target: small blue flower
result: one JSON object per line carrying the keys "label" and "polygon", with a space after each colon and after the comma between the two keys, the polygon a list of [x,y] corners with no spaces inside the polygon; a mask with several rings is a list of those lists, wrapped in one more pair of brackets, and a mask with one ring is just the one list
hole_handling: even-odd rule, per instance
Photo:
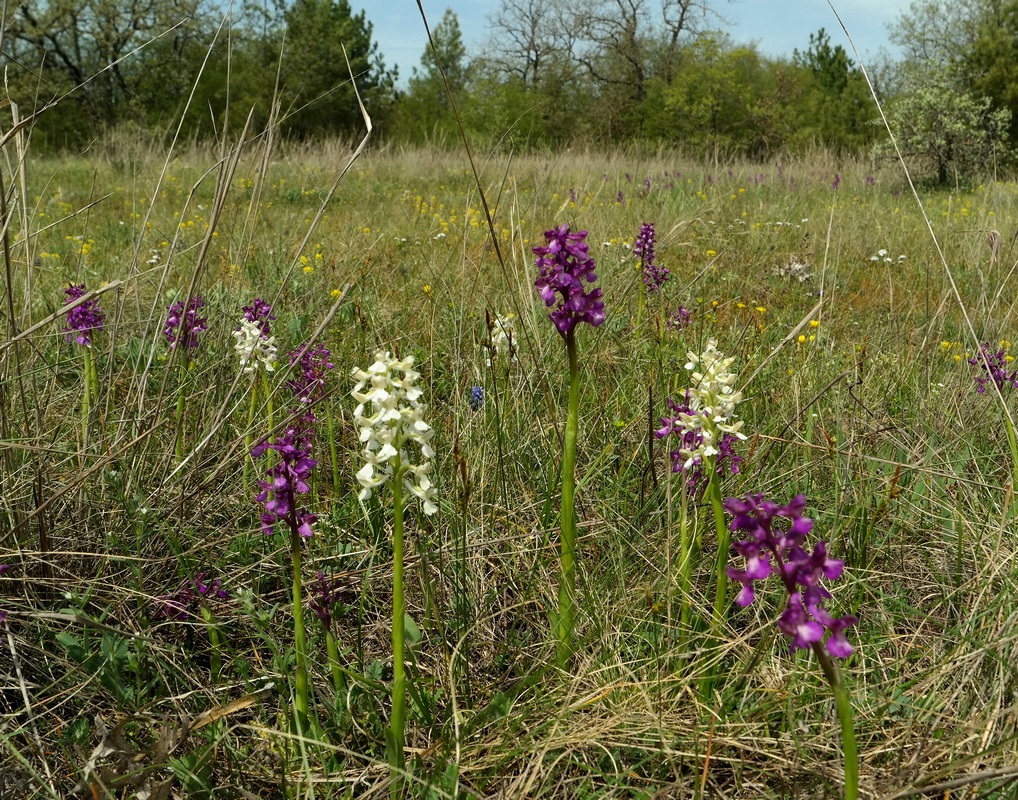
{"label": "small blue flower", "polygon": [[484,388],[480,386],[474,386],[471,390],[469,401],[470,406],[473,411],[477,411],[483,406],[485,395]]}

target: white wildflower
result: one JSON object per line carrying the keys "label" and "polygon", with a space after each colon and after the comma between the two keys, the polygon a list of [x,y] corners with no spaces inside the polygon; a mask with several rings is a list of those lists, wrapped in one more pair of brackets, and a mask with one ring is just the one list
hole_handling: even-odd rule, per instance
{"label": "white wildflower", "polygon": [[[496,314],[491,326],[490,336],[491,348],[491,356],[496,357],[502,355],[506,355],[511,363],[517,361],[514,332],[514,314],[502,315]],[[486,365],[491,366],[493,358],[489,357]]]}
{"label": "white wildflower", "polygon": [[[424,392],[414,384],[421,375],[413,369],[413,356],[398,361],[388,352],[378,352],[375,361],[367,370],[356,369],[351,373],[357,383],[351,394],[358,403],[354,413],[354,420],[359,429],[359,440],[364,446],[361,454],[366,464],[355,474],[362,488],[359,497],[363,501],[371,497],[373,491],[388,482],[392,477],[397,465],[407,491],[422,501],[425,515],[435,514],[438,509],[434,501],[437,490],[430,480],[431,461],[435,454],[430,443],[434,430],[423,420],[425,406],[421,401]],[[411,462],[406,446],[411,441],[416,443],[421,459],[417,465]]]}
{"label": "white wildflower", "polygon": [[743,440],[748,438],[740,432],[744,421],[736,420],[735,408],[743,398],[743,394],[735,389],[736,374],[728,370],[735,359],[717,351],[715,340],[710,339],[703,354],[688,353],[689,362],[684,367],[690,371],[693,384],[687,391],[687,403],[692,413],[679,413],[678,417],[686,430],[699,432],[700,436],[699,444],[694,448],[681,448],[679,452],[686,458],[684,469],[688,470],[699,460],[718,455],[717,445],[725,435],[731,435]]}
{"label": "white wildflower", "polygon": [[243,318],[240,328],[232,333],[237,341],[234,348],[239,357],[242,370],[246,373],[252,373],[258,369],[259,364],[264,367],[266,371],[273,371],[277,355],[274,335],[264,339],[259,323]]}

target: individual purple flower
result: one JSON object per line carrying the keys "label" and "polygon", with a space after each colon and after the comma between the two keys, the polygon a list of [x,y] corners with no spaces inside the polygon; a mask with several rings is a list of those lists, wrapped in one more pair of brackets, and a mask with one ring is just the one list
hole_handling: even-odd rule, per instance
{"label": "individual purple flower", "polygon": [[276,523],[281,521],[304,538],[312,536],[311,526],[318,516],[298,507],[297,495],[309,492],[310,488],[308,482],[312,469],[318,462],[311,458],[305,450],[295,445],[293,432],[289,431],[275,443],[263,442],[252,449],[251,455],[258,459],[268,448],[277,451],[280,456],[279,462],[267,470],[268,481],[258,481],[262,490],[255,498],[257,502],[264,504],[264,511],[260,516],[263,534],[274,534]]}
{"label": "individual purple flower", "polygon": [[270,333],[270,321],[277,319],[272,313],[272,309],[271,305],[260,298],[255,298],[251,306],[245,306],[241,309],[244,313],[244,319],[257,324],[261,332],[262,338],[268,338]]}
{"label": "individual purple flower", "polygon": [[483,406],[485,395],[484,388],[480,386],[474,386],[471,390],[469,401],[469,405],[473,411],[478,411]]}
{"label": "individual purple flower", "polygon": [[[828,557],[825,542],[818,542],[811,553],[804,548],[805,537],[812,529],[812,520],[804,516],[805,498],[799,494],[787,505],[781,506],[756,494],[743,499],[729,498],[724,503],[725,510],[735,516],[729,529],[744,532],[748,537],[733,544],[733,549],[745,559],[745,569],[728,566],[727,576],[743,585],[735,603],[745,608],[755,600],[753,582],[764,580],[773,574],[779,575],[789,597],[777,624],[780,631],[791,639],[791,650],[808,648],[827,637],[826,648],[831,655],[844,658],[855,652],[844,633],[845,629],[858,622],[853,614],[834,619],[821,604],[832,596],[821,584],[821,579],[834,580],[841,576],[844,566],[842,561]],[[787,518],[789,526],[776,529],[772,526],[776,518]]]}
{"label": "individual purple flower", "polygon": [[217,578],[210,581],[206,582],[206,573],[202,572],[195,577],[192,582],[193,590],[196,596],[200,597],[215,598],[223,600],[227,599],[228,593],[223,589],[221,579]]}
{"label": "individual purple flower", "polygon": [[[699,450],[704,438],[702,428],[690,426],[680,415],[702,415],[702,412],[691,407],[689,390],[681,405],[670,398],[666,401],[672,416],[660,417],[662,427],[654,432],[655,438],[664,439],[670,436],[674,436],[678,445],[671,453],[673,473],[683,473],[687,475],[687,486],[691,494],[704,489],[707,484],[703,468],[703,457],[694,454],[692,464],[686,467],[689,452],[695,453]],[[735,434],[724,433],[718,441],[717,452],[714,457],[715,473],[720,477],[727,473],[738,474],[744,458],[734,452],[734,445],[739,439]]]}
{"label": "individual purple flower", "polygon": [[[91,299],[71,309],[67,314],[65,326],[62,330],[67,332],[66,342],[74,342],[86,347],[91,346],[91,331],[101,330],[104,326],[105,316],[96,299]],[[86,287],[84,283],[79,285],[71,284],[64,291],[66,295],[65,305],[72,303],[83,296],[86,292]]]}
{"label": "individual purple flower", "polygon": [[192,606],[213,599],[225,600],[228,596],[227,591],[223,588],[221,579],[206,580],[206,572],[201,572],[193,578],[187,581],[176,592],[157,598],[155,602],[156,608],[153,614],[154,619],[164,619],[170,621],[183,621],[192,615]]}
{"label": "individual purple flower", "polygon": [[1005,350],[1002,349],[995,353],[991,353],[991,347],[989,343],[983,343],[979,355],[968,359],[968,363],[981,367],[984,371],[985,376],[975,376],[974,381],[978,384],[977,393],[984,393],[988,383],[993,382],[1001,389],[1007,386],[1018,387],[1018,369],[1008,372],[1007,367],[1009,363]]}
{"label": "individual purple flower", "polygon": [[308,603],[310,607],[318,617],[326,628],[331,628],[332,614],[335,606],[341,602],[341,585],[339,581],[328,578],[319,570],[316,575],[316,581],[310,585],[311,598]]}
{"label": "individual purple flower", "polygon": [[571,232],[566,224],[559,228],[545,232],[547,246],[533,248],[540,274],[534,285],[540,292],[546,307],[556,306],[549,316],[564,339],[571,337],[574,328],[578,322],[587,322],[597,328],[605,319],[601,288],[587,288],[584,284],[592,284],[597,280],[595,260],[590,257],[585,239],[587,231]]}
{"label": "individual purple flower", "polygon": [[180,300],[168,307],[169,314],[164,329],[164,334],[171,349],[175,349],[177,344],[182,343],[184,347],[193,348],[198,347],[198,334],[208,329],[207,317],[198,317],[198,312],[205,304],[202,296],[198,295],[190,298],[186,301]]}

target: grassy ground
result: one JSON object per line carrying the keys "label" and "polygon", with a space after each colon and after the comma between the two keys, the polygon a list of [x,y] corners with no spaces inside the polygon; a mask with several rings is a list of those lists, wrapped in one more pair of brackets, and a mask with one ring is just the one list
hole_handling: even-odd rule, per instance
{"label": "grassy ground", "polygon": [[[833,614],[856,613],[855,655],[841,664],[853,701],[863,797],[951,796],[1008,798],[1018,777],[1014,481],[1006,419],[1014,387],[979,394],[969,359],[985,341],[998,351],[1014,333],[1016,184],[1001,182],[922,194],[933,235],[899,171],[817,157],[774,164],[700,163],[666,155],[496,153],[478,163],[494,236],[466,158],[456,153],[368,151],[323,204],[351,154],[341,147],[271,152],[260,140],[231,151],[163,154],[129,142],[59,160],[32,157],[5,167],[6,266],[0,394],[0,565],[0,608],[8,612],[0,655],[0,796],[23,797],[368,797],[390,792],[385,740],[390,710],[392,582],[390,494],[359,503],[351,370],[369,365],[378,349],[416,356],[435,445],[439,514],[407,514],[408,712],[406,793],[415,797],[841,797],[842,739],[830,690],[808,650],[792,655],[775,625],[783,597],[775,584],[745,610],[728,603],[722,644],[706,635],[717,541],[710,504],[696,494],[683,504],[683,480],[650,432],[691,380],[684,364],[712,338],[734,361],[745,394],[741,473],[723,478],[724,497],[762,492],[782,503],[804,493],[815,533],[847,567],[827,604]],[[256,295],[272,303],[281,359],[268,378],[277,426],[290,408],[285,352],[314,340],[331,351],[308,507],[320,516],[302,552],[306,585],[319,570],[337,581],[332,628],[345,675],[334,676],[317,616],[307,613],[313,735],[293,733],[294,634],[288,536],[261,534],[256,483],[272,456],[250,463],[248,446],[271,431],[263,388],[250,417],[251,377],[240,373],[231,333]],[[558,468],[568,386],[565,350],[534,290],[534,246],[561,223],[588,231],[608,314],[605,324],[578,332],[582,382],[577,477],[579,532],[577,648],[569,671],[555,670],[549,626],[558,588]],[[85,348],[65,340],[62,289],[70,282],[100,289],[107,325],[91,338],[98,391],[84,420]],[[170,303],[200,292],[209,326],[193,351],[169,351],[162,333]],[[630,246],[642,222],[657,224],[659,264],[672,272],[661,293],[646,296]],[[192,602],[181,620],[160,617],[161,601],[203,574],[228,594]],[[513,314],[517,360],[488,361],[486,316]],[[682,507],[700,544],[688,593],[679,590]],[[678,331],[665,322],[682,305],[691,319]],[[478,411],[468,403],[474,385],[487,393]],[[699,690],[706,674],[719,675],[708,695]]]}

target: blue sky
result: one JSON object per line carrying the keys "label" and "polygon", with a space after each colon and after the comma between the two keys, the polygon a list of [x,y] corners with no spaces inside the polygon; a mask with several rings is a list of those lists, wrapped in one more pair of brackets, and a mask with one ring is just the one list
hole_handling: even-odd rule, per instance
{"label": "blue sky", "polygon": [[[846,37],[826,0],[715,0],[713,7],[732,23],[726,29],[736,43],[755,41],[763,54],[773,56],[790,55],[794,49],[805,49],[809,42],[809,35],[822,27],[827,30],[834,44],[843,44],[852,53]],[[415,0],[350,0],[354,10],[363,9],[374,26],[374,36],[384,56],[386,65],[399,65],[402,82],[409,77],[412,67],[418,66],[426,43],[426,37]],[[864,60],[884,47],[894,52],[887,40],[887,25],[897,19],[909,6],[909,0],[835,0],[835,5]],[[437,24],[447,7],[457,13],[468,50],[476,53],[490,36],[489,19],[500,5],[499,0],[424,0],[423,4],[431,25]]]}

